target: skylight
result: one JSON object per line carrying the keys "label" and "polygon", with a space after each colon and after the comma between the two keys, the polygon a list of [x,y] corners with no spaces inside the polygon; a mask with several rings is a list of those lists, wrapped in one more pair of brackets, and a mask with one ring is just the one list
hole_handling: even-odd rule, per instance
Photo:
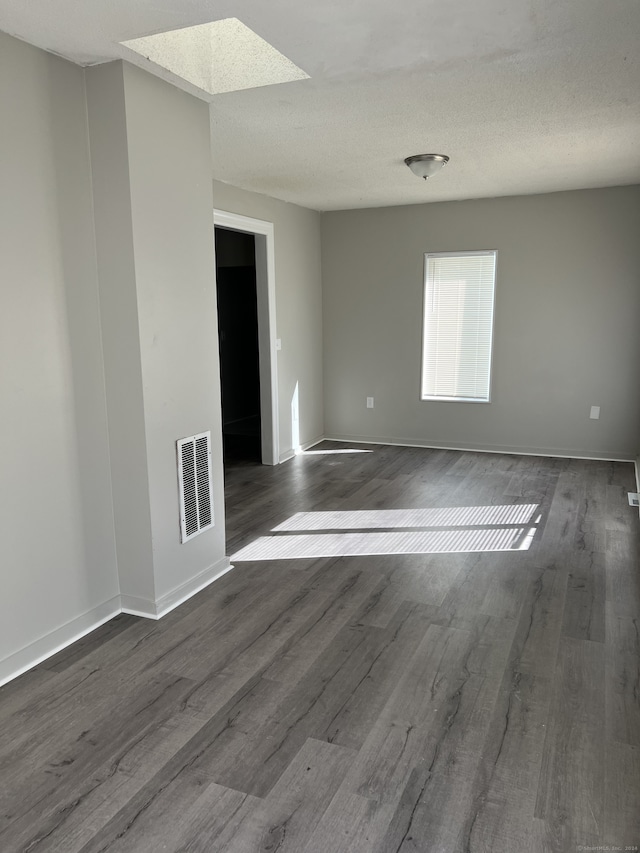
{"label": "skylight", "polygon": [[306,79],[308,75],[267,42],[236,18],[225,19],[121,42],[121,44],[161,67],[210,94],[216,94]]}

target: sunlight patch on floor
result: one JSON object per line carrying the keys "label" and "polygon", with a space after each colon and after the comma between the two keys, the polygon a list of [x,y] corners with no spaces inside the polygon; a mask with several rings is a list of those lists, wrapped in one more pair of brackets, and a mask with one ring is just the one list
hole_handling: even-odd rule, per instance
{"label": "sunlight patch on floor", "polygon": [[314,450],[314,449],[302,451],[301,450],[299,455],[307,456],[312,455],[328,455],[349,454],[368,453],[372,453],[373,450],[349,448],[343,448],[341,449],[326,449]]}
{"label": "sunlight patch on floor", "polygon": [[282,523],[273,528],[274,532],[309,530],[319,530],[435,527],[493,525],[512,525],[525,524],[531,520],[538,507],[538,504],[507,505],[375,510],[308,512],[297,513]]}
{"label": "sunlight patch on floor", "polygon": [[518,505],[384,510],[309,512],[297,513],[272,529],[272,535],[260,537],[231,556],[233,562],[373,555],[491,552],[529,550],[541,519],[537,503]]}

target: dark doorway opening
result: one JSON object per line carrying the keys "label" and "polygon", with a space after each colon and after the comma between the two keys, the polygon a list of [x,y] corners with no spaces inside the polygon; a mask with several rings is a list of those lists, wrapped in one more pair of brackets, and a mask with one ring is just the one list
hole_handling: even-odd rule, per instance
{"label": "dark doorway opening", "polygon": [[221,381],[223,436],[225,462],[236,459],[261,461],[261,422],[255,246],[255,235],[216,226],[215,235],[218,322]]}

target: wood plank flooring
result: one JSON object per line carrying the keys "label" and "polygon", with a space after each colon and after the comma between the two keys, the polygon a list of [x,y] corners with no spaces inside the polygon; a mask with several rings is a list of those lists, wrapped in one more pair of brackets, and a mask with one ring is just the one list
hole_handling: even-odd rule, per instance
{"label": "wood plank flooring", "polygon": [[636,490],[632,464],[554,459],[326,442],[276,469],[232,462],[226,481],[228,548],[236,569],[158,622],[122,615],[0,690],[0,853],[403,853],[536,853],[640,847],[640,625],[639,520],[625,493]]}

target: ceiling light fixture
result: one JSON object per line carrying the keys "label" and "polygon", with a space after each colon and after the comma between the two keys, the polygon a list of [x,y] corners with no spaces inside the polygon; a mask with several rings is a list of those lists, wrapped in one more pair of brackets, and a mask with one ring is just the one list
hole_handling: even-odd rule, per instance
{"label": "ceiling light fixture", "polygon": [[426,179],[438,172],[449,160],[449,156],[437,154],[422,154],[408,157],[404,160],[405,164],[409,167],[416,176]]}

